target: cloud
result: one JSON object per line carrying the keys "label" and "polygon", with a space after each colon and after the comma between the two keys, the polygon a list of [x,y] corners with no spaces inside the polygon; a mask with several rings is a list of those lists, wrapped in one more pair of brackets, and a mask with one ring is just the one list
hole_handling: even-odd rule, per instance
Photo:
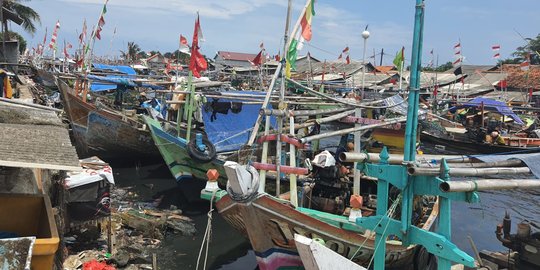
{"label": "cloud", "polygon": [[[198,1],[184,0],[158,0],[154,1],[140,0],[116,0],[108,3],[109,6],[124,8],[132,10],[157,11],[164,11],[175,14],[194,14],[198,12],[203,16],[210,18],[223,19],[231,19],[238,15],[242,15],[271,5],[286,6],[287,2],[286,0],[202,0]],[[104,3],[102,0],[61,0],[61,1],[79,5],[100,5]]]}

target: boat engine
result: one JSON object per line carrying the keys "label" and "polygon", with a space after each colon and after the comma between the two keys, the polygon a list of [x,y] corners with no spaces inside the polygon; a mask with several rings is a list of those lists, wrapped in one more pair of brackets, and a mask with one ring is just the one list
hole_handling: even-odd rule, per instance
{"label": "boat engine", "polygon": [[517,230],[516,234],[511,234],[511,220],[508,212],[506,212],[502,224],[497,225],[496,234],[498,240],[506,247],[514,251],[518,252],[518,256],[514,257],[517,269],[539,269],[535,267],[540,267],[540,256],[538,256],[540,249],[540,232],[531,233],[531,229],[533,224],[527,221],[523,221],[517,225]]}

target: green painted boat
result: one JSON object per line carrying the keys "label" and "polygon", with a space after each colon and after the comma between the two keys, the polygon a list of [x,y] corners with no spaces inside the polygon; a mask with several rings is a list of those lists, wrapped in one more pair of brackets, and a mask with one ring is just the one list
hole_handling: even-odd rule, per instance
{"label": "green painted boat", "polygon": [[[153,139],[170,171],[177,182],[181,182],[183,179],[190,178],[194,178],[204,180],[207,178],[206,174],[209,169],[216,169],[220,176],[218,180],[219,183],[225,185],[227,181],[223,167],[224,161],[215,157],[209,161],[199,160],[188,152],[188,142],[183,137],[178,137],[176,129],[164,129],[161,122],[145,115],[144,120],[148,126]],[[202,131],[198,133],[202,135]],[[196,134],[196,131],[191,132]]]}

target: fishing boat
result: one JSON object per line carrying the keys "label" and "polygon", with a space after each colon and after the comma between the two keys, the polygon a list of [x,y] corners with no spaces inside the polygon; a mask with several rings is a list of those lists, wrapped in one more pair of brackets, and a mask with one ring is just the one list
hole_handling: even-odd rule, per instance
{"label": "fishing boat", "polygon": [[88,100],[82,98],[87,94],[79,89],[80,93],[75,89],[71,87],[62,79],[57,79],[57,83],[62,95],[65,111],[70,121],[77,150],[81,156],[99,156],[104,159],[112,159],[129,157],[135,159],[158,157],[159,153],[152,140],[150,132],[136,113],[132,110],[118,111],[97,102],[92,103]]}

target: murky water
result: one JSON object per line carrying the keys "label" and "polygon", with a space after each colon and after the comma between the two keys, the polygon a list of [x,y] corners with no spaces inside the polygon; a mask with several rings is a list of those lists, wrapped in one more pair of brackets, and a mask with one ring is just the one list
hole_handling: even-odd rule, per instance
{"label": "murky water", "polygon": [[[185,183],[184,188],[179,188],[164,165],[128,166],[124,164],[123,167],[114,167],[115,179],[119,186],[133,186],[142,199],[151,200],[155,194],[165,194],[165,199],[161,205],[174,204],[184,211],[185,215],[190,217],[194,220],[198,233],[193,237],[186,237],[178,235],[169,235],[164,239],[161,251],[158,255],[158,262],[161,269],[196,269],[197,260],[208,218],[209,205],[207,201],[198,200],[198,190],[197,183]],[[481,203],[475,204],[454,202],[452,210],[452,225],[453,241],[462,249],[468,253],[472,252],[467,236],[472,236],[479,250],[491,250],[504,251],[505,249],[498,241],[495,236],[496,225],[502,222],[505,210],[508,210],[512,218],[513,232],[519,222],[525,219],[540,224],[540,192],[512,190],[508,191],[480,192]],[[218,214],[214,213],[212,217],[212,241],[209,249],[206,269],[257,269],[254,253],[250,249],[249,242],[224,221]],[[202,255],[200,270],[204,260]],[[148,188],[148,184],[153,184],[152,188]]]}

